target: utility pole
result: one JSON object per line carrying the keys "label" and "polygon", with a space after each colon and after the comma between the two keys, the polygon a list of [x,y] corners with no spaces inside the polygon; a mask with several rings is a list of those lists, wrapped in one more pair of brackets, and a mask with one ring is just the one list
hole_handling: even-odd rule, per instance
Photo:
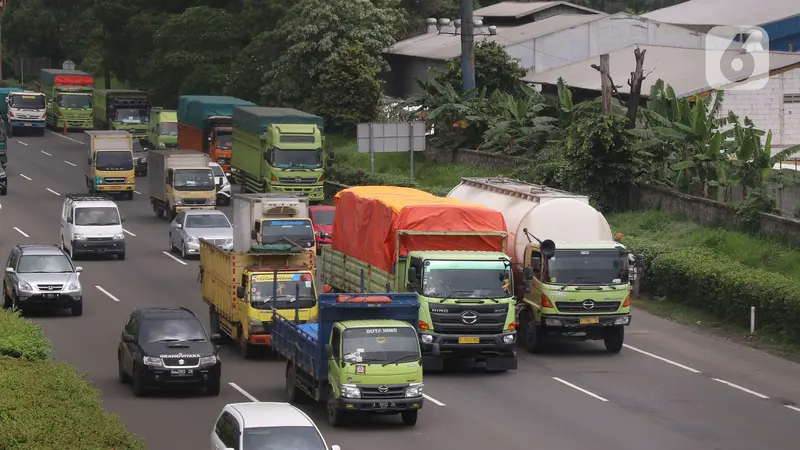
{"label": "utility pole", "polygon": [[467,92],[475,88],[475,65],[474,42],[474,19],[473,0],[460,0],[460,12],[462,28],[461,34],[462,66],[462,91]]}

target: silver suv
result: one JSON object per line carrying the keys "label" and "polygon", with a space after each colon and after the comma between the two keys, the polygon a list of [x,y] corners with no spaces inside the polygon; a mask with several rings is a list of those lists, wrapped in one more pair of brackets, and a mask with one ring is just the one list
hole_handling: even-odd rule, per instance
{"label": "silver suv", "polygon": [[73,316],[82,316],[82,288],[78,278],[83,267],[75,267],[70,259],[58,246],[50,244],[31,244],[27,245],[16,245],[12,250],[7,262],[3,284],[3,308],[15,308],[21,310],[53,310],[70,309]]}

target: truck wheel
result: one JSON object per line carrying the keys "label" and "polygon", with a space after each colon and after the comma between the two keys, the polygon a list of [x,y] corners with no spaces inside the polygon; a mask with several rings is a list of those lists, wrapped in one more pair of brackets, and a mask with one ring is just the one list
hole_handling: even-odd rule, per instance
{"label": "truck wheel", "polygon": [[45,136],[46,132],[44,127],[37,129],[37,135],[41,137]]}
{"label": "truck wheel", "polygon": [[416,424],[418,416],[418,410],[410,410],[408,411],[404,411],[400,413],[402,421],[405,426],[413,426]]}
{"label": "truck wheel", "polygon": [[521,324],[523,339],[523,344],[526,350],[531,353],[539,353],[543,350],[545,342],[545,336],[542,328],[536,324],[532,310],[526,309],[522,317]]}
{"label": "truck wheel", "polygon": [[297,404],[302,403],[303,397],[303,393],[297,386],[297,380],[296,373],[293,366],[291,362],[287,362],[286,377],[285,375],[286,384],[287,402],[293,404]]}
{"label": "truck wheel", "polygon": [[243,330],[240,326],[238,336],[238,344],[240,356],[246,359],[248,359],[252,357],[254,353],[253,347],[247,340],[244,336]]}
{"label": "truck wheel", "polygon": [[329,386],[328,388],[327,403],[327,415],[328,421],[331,426],[335,428],[341,426],[343,423],[343,412],[337,409],[337,400],[334,393],[333,388]]}
{"label": "truck wheel", "polygon": [[605,348],[608,353],[619,353],[623,347],[624,339],[624,326],[615,326],[610,328],[605,329],[603,337]]}
{"label": "truck wheel", "polygon": [[177,211],[173,208],[171,208],[168,216],[170,222],[172,222],[175,218],[177,215]]}
{"label": "truck wheel", "polygon": [[153,210],[157,218],[163,218],[164,214],[164,210],[161,207],[154,203],[153,206]]}

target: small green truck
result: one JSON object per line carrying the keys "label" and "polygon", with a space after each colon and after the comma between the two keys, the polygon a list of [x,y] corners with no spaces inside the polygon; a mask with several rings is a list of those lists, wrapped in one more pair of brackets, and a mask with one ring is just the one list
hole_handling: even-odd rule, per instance
{"label": "small green truck", "polygon": [[[312,202],[320,202],[324,199],[323,186],[323,165],[324,125],[321,117],[290,108],[252,107],[237,106],[233,112],[233,139],[232,166],[237,182],[241,184],[246,192],[292,193],[305,196]],[[328,158],[332,159],[333,155],[329,153]]]}
{"label": "small green truck", "polygon": [[127,131],[133,135],[135,141],[141,141],[147,138],[151,104],[149,94],[145,91],[122,89],[114,89],[112,90],[96,90],[94,105],[94,125],[96,129],[115,130]]}
{"label": "small green truck", "polygon": [[150,117],[148,125],[148,129],[147,138],[142,142],[142,146],[148,150],[157,149],[178,148],[178,127],[177,112],[174,110],[165,110],[160,107],[153,107],[150,111]]}
{"label": "small green truck", "polygon": [[47,98],[46,120],[47,126],[58,129],[71,129],[92,130],[94,125],[93,107],[94,93],[94,77],[88,73],[74,70],[42,69],[36,85],[36,90],[45,94]]}

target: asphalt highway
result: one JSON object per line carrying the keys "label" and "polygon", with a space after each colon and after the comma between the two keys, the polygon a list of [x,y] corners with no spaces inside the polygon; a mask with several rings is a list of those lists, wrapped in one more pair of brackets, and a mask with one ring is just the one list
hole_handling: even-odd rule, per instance
{"label": "asphalt highway", "polygon": [[[398,417],[359,417],[346,427],[334,430],[326,424],[323,405],[299,405],[315,419],[330,445],[338,444],[345,450],[364,449],[379,446],[384,450],[417,448],[452,449],[489,448],[567,450],[585,449],[606,450],[796,450],[800,413],[800,370],[798,365],[635,311],[622,353],[606,355],[600,343],[563,344],[540,356],[522,353],[518,371],[492,375],[469,369],[425,376],[426,403],[416,428],[403,428]],[[131,431],[144,438],[151,450],[209,448],[213,423],[225,403],[248,401],[284,401],[284,364],[268,356],[254,360],[244,360],[228,347],[221,350],[223,387],[219,397],[185,394],[134,398],[130,386],[117,382],[116,350],[124,322],[134,308],[157,305],[187,306],[208,323],[208,311],[201,299],[197,260],[181,261],[177,255],[167,254],[168,222],[155,217],[150,206],[146,180],[138,178],[135,200],[117,202],[125,218],[127,260],[80,260],[84,293],[84,315],[77,318],[64,315],[32,315],[53,342],[55,357],[79,368],[101,393],[106,410],[118,414]],[[59,243],[60,210],[64,194],[86,192],[83,178],[86,155],[80,132],[64,135],[48,132],[45,137],[22,136],[9,139],[9,195],[0,198],[0,257],[6,258],[13,244],[38,242]]]}

